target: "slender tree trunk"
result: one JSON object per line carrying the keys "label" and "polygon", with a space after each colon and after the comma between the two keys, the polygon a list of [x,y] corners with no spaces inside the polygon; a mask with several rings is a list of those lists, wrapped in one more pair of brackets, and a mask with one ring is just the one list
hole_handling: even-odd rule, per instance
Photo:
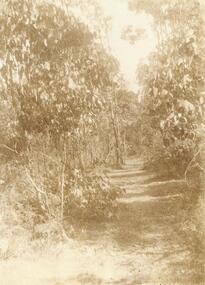
{"label": "slender tree trunk", "polygon": [[119,131],[119,127],[118,120],[116,118],[115,113],[114,115],[113,104],[111,100],[110,107],[111,119],[114,133],[115,141],[115,146],[116,158],[116,162],[117,166],[121,166],[123,163],[121,148],[120,138]]}
{"label": "slender tree trunk", "polygon": [[123,142],[122,140],[122,150],[123,156],[122,154],[123,159],[123,163],[124,163],[126,156],[126,131],[124,128],[123,132],[122,137]]}
{"label": "slender tree trunk", "polygon": [[67,153],[66,144],[64,141],[64,148],[63,153],[64,157],[63,157],[61,177],[61,209],[60,216],[62,224],[63,226],[64,214],[64,192],[65,176],[65,169],[67,157]]}

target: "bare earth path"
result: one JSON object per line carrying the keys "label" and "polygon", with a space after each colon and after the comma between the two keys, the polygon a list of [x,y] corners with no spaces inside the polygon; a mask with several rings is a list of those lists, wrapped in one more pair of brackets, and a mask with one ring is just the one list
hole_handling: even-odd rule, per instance
{"label": "bare earth path", "polygon": [[[149,173],[143,169],[143,162],[138,160],[128,160],[123,170],[111,171],[110,176],[113,181],[126,189],[126,193],[120,201],[124,209],[121,213],[118,226],[116,230],[115,237],[121,247],[130,251],[133,258],[130,264],[135,272],[135,280],[136,284],[146,283],[157,284],[205,284],[205,269],[204,265],[205,257],[197,234],[195,218],[189,200],[186,199],[188,190],[185,182],[172,180],[166,181],[158,181],[153,173]],[[192,200],[194,209],[196,203]]]}
{"label": "bare earth path", "polygon": [[205,254],[202,242],[203,238],[198,234],[198,226],[195,211],[198,201],[186,199],[188,190],[184,182],[178,181],[158,181],[153,173],[143,170],[143,162],[139,160],[129,159],[121,170],[109,170],[108,176],[114,184],[122,186],[127,192],[119,199],[120,205],[119,218],[111,223],[87,229],[78,235],[77,241],[70,244],[65,244],[60,247],[59,254],[55,255],[50,251],[38,257],[30,257],[3,262],[0,266],[0,284],[5,285],[46,285],[72,285],[87,284],[98,285],[117,284],[121,285],[156,284],[161,285],[186,284],[205,284]]}

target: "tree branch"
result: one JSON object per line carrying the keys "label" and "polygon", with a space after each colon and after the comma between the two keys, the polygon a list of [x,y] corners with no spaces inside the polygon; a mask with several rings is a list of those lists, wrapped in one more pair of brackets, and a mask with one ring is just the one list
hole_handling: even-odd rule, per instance
{"label": "tree branch", "polygon": [[199,149],[195,154],[188,164],[184,174],[184,178],[186,182],[187,180],[187,175],[188,171],[190,168],[192,164],[195,160],[196,158],[200,153],[203,146],[204,144],[205,146],[205,143],[203,143],[199,148]]}

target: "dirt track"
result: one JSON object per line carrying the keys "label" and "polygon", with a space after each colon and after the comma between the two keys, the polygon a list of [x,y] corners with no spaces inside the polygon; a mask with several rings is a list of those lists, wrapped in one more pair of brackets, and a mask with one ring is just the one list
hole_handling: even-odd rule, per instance
{"label": "dirt track", "polygon": [[0,265],[0,285],[73,285],[86,284],[99,285],[116,284],[121,285],[156,284],[161,285],[186,284],[205,284],[205,254],[202,243],[203,238],[199,233],[199,224],[197,223],[198,203],[197,199],[191,203],[187,196],[188,190],[186,184],[181,181],[157,181],[155,175],[143,170],[143,162],[136,160],[128,160],[123,168],[119,170],[110,170],[108,174],[112,182],[125,188],[126,192],[120,199],[120,211],[118,221],[101,226],[96,226],[79,234],[77,241],[59,246],[59,252],[56,256],[57,248],[54,252],[48,250],[46,254],[19,259],[3,261]]}

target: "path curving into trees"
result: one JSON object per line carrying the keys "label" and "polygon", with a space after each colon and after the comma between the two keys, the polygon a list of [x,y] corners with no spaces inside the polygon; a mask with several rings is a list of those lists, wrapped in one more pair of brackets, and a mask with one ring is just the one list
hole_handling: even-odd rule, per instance
{"label": "path curving into trees", "polygon": [[[194,284],[203,284],[204,278],[204,253],[200,238],[196,229],[196,218],[195,214],[198,204],[197,200],[190,203],[190,199],[184,199],[188,189],[184,182],[175,180],[163,181],[159,180],[155,174],[144,169],[142,160],[131,158],[119,169],[110,169],[107,174],[112,183],[119,185],[127,191],[118,199],[121,205],[118,218],[111,223],[106,223],[102,226],[89,227],[79,235],[75,244],[64,243],[57,256],[47,254],[34,259],[29,260],[30,271],[25,270],[26,259],[11,261],[5,264],[1,272],[9,279],[13,279],[8,270],[14,270],[14,277],[16,271],[25,277],[29,284],[70,285],[78,284],[94,285],[101,284],[105,285],[112,284]],[[32,279],[31,273],[36,273],[37,279]],[[40,269],[44,267],[44,273]],[[40,279],[40,283],[34,283]]]}
{"label": "path curving into trees", "polygon": [[[126,192],[120,200],[123,209],[120,214],[119,221],[116,226],[113,237],[121,248],[130,252],[130,256],[134,256],[130,265],[135,271],[135,277],[138,282],[147,282],[151,284],[182,284],[197,284],[204,281],[204,253],[202,243],[196,230],[197,227],[195,214],[197,205],[196,195],[191,198],[186,197],[188,189],[186,183],[182,180],[168,180],[162,181],[152,172],[147,171],[143,169],[143,161],[135,159],[128,159],[122,170],[112,170],[109,174],[110,179],[115,183],[125,188]],[[146,259],[145,265],[142,261],[144,256]],[[138,260],[138,264],[133,260]]]}
{"label": "path curving into trees", "polygon": [[205,284],[204,206],[205,202],[205,149],[204,145],[205,119],[205,24],[203,18],[205,11],[204,0],[113,0],[111,6],[108,0],[2,0],[0,6],[0,223],[0,284],[9,285],[23,284],[28,285],[142,285]]}

